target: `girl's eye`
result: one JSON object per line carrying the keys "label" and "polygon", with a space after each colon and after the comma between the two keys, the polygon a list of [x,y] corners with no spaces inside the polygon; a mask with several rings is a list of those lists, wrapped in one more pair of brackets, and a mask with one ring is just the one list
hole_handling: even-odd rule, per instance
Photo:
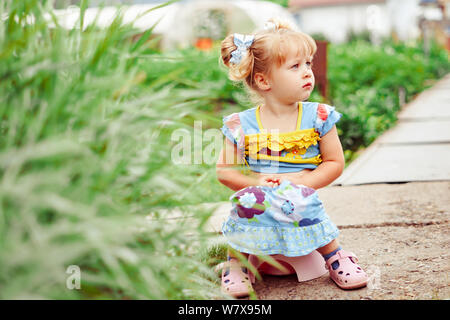
{"label": "girl's eye", "polygon": [[298,68],[299,66],[299,64],[296,64],[291,67],[292,68]]}
{"label": "girl's eye", "polygon": [[308,67],[312,67],[312,62],[311,61],[307,61],[306,64]]}

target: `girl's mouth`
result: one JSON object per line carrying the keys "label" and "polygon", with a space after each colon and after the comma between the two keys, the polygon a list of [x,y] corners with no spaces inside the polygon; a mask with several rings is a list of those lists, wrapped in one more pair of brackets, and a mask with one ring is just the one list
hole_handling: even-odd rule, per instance
{"label": "girl's mouth", "polygon": [[306,84],[301,88],[308,88],[312,87],[312,83],[308,83]]}

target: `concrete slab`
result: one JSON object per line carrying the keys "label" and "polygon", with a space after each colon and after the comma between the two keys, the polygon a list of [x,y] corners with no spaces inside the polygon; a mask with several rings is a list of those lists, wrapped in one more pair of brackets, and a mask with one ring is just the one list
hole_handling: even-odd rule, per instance
{"label": "concrete slab", "polygon": [[447,76],[431,88],[423,92],[418,96],[402,110],[398,113],[398,119],[401,120],[417,119],[421,120],[428,119],[450,119],[450,76]]}
{"label": "concrete slab", "polygon": [[325,209],[333,222],[341,229],[396,225],[410,225],[450,220],[450,180],[440,182],[413,182],[402,184],[376,184],[339,187],[328,187],[318,190],[319,197],[322,201]]}
{"label": "concrete slab", "polygon": [[422,121],[418,122],[418,121],[399,122],[394,129],[387,132],[377,139],[377,143],[386,144],[400,144],[435,143],[450,142],[450,117],[449,119],[440,121],[438,120]]}
{"label": "concrete slab", "polygon": [[399,112],[398,117],[399,120],[414,120],[435,119],[450,119],[450,99],[442,97],[436,97],[431,95],[425,98],[415,100],[413,103],[409,104],[406,108]]}
{"label": "concrete slab", "polygon": [[450,143],[437,144],[385,145],[375,143],[370,147],[344,171],[343,175],[334,182],[334,185],[351,185],[373,183],[398,182],[419,181],[435,181],[450,180]]}
{"label": "concrete slab", "polygon": [[230,211],[232,207],[231,203],[227,201],[228,202],[222,202],[218,203],[218,206],[214,213],[207,222],[205,226],[205,229],[209,232],[217,233],[221,233],[221,228],[224,221],[226,220],[230,213]]}

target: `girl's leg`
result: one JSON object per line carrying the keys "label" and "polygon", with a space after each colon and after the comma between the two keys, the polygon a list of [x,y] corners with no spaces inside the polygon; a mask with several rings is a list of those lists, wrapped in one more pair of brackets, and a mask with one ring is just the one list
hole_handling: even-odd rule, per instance
{"label": "girl's leg", "polygon": [[339,244],[337,240],[338,239],[335,239],[331,241],[331,242],[324,246],[317,249],[317,251],[323,255],[325,255],[329,254],[334,251],[338,249],[339,248]]}
{"label": "girl's leg", "polygon": [[[338,243],[337,239],[333,239],[331,242],[324,246],[317,249],[318,252],[321,253],[325,260],[326,261],[337,253],[341,248]],[[337,269],[339,266],[339,262],[338,261],[334,262],[333,262],[332,266],[333,270]]]}

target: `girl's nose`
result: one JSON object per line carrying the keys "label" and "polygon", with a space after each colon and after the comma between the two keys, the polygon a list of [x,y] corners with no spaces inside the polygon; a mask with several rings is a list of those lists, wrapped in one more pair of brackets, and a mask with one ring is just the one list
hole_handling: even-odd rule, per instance
{"label": "girl's nose", "polygon": [[306,69],[303,76],[304,78],[308,78],[312,77],[313,74],[312,69],[308,68],[310,69]]}

